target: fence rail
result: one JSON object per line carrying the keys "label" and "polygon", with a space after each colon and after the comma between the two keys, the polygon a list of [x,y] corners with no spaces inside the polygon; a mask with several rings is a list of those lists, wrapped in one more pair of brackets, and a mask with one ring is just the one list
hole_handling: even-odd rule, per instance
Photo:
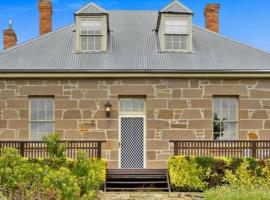
{"label": "fence rail", "polygon": [[187,156],[191,156],[214,157],[233,157],[237,158],[246,157],[251,157],[262,160],[270,158],[270,141],[265,141],[261,140],[255,141],[240,140],[234,141],[223,141],[205,140],[195,141],[197,140],[192,141],[169,141],[174,143],[174,155]]}
{"label": "fence rail", "polygon": [[[42,141],[0,141],[0,149],[7,148],[14,148],[18,149],[20,153],[23,157],[34,158],[47,158],[48,154],[46,150],[46,144]],[[77,155],[77,150],[81,150],[85,152],[87,157],[90,158],[101,158],[102,144],[106,142],[104,141],[80,140],[76,141],[72,140],[74,141],[61,141],[61,143],[65,145],[66,149],[66,150],[65,154],[67,158],[71,158],[75,159]],[[0,150],[0,154],[1,156],[1,152]]]}

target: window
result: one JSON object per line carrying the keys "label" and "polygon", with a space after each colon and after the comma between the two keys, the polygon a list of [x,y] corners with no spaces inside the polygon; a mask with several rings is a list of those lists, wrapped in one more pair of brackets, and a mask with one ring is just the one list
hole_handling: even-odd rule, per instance
{"label": "window", "polygon": [[30,101],[30,118],[31,138],[33,140],[42,140],[45,135],[50,134],[54,132],[54,99],[52,98],[31,98]]}
{"label": "window", "polygon": [[138,98],[124,98],[120,99],[120,113],[133,114],[140,113],[144,113],[145,111],[145,103],[144,99]]}
{"label": "window", "polygon": [[97,19],[91,19],[81,19],[81,27],[80,38],[81,50],[84,51],[101,51],[102,47],[101,45],[102,37],[102,25],[101,20]]}
{"label": "window", "polygon": [[187,50],[188,48],[189,28],[189,24],[187,19],[177,19],[173,20],[171,19],[165,21],[165,46],[166,50]]}
{"label": "window", "polygon": [[215,97],[214,100],[213,124],[214,138],[216,140],[233,140],[237,139],[238,121],[238,99],[233,97]]}

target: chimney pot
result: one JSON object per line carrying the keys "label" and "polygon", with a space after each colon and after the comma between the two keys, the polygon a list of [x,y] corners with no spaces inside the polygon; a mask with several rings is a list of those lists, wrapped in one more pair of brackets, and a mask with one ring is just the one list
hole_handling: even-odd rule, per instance
{"label": "chimney pot", "polygon": [[7,29],[3,31],[3,45],[4,49],[5,49],[15,46],[17,42],[17,37],[15,32],[13,28],[12,27],[12,22],[13,21],[9,20],[9,25]]}
{"label": "chimney pot", "polygon": [[53,12],[52,7],[52,1],[50,0],[39,0],[38,9],[39,7],[40,21],[40,34],[41,36],[46,34],[52,31],[52,16]]}
{"label": "chimney pot", "polygon": [[204,11],[205,19],[205,28],[211,31],[218,33],[219,31],[219,16],[220,4],[207,4],[205,8],[205,13]]}

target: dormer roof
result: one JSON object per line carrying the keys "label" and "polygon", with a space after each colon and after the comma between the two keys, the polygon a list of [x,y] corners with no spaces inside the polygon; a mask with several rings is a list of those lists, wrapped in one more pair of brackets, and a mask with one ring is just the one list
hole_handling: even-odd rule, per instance
{"label": "dormer roof", "polygon": [[176,13],[189,14],[193,14],[193,11],[187,7],[177,0],[174,0],[174,1],[170,3],[170,4],[160,11],[162,13]]}
{"label": "dormer roof", "polygon": [[92,2],[88,4],[83,7],[74,14],[77,15],[85,15],[100,14],[108,14],[108,12],[104,10],[104,9]]}

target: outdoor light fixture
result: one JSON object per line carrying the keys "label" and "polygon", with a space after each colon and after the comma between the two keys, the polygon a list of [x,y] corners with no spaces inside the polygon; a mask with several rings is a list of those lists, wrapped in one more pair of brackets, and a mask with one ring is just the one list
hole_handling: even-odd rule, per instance
{"label": "outdoor light fixture", "polygon": [[111,112],[111,108],[112,106],[109,101],[105,106],[106,113],[106,117],[109,118],[110,118]]}

